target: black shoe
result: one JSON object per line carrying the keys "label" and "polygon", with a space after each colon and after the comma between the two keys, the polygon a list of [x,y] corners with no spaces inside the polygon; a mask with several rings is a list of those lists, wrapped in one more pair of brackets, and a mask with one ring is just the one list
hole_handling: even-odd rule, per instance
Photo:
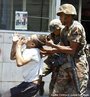
{"label": "black shoe", "polygon": [[44,83],[46,82],[42,81],[40,84],[39,95],[42,96],[43,96],[44,92]]}

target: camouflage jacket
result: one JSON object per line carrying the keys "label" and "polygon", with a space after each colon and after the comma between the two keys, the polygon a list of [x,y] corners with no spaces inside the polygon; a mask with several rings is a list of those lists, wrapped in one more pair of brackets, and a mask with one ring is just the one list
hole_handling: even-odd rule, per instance
{"label": "camouflage jacket", "polygon": [[[84,63],[84,66],[87,62],[87,60],[85,51],[87,43],[86,40],[86,34],[83,26],[77,21],[73,21],[72,25],[67,29],[67,27],[66,27],[62,30],[61,39],[61,41],[65,44],[63,45],[69,46],[70,45],[70,41],[76,42],[79,43],[79,47],[78,47],[76,52],[74,56],[76,61],[78,61],[76,63],[80,62]],[[88,66],[85,67],[86,71],[88,71]]]}

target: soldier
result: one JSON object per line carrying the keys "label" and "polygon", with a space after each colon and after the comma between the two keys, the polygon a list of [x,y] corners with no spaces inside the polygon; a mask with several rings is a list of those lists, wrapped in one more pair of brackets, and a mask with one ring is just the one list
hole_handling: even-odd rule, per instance
{"label": "soldier", "polygon": [[[50,30],[50,34],[46,36],[47,37],[47,40],[50,40],[53,41],[55,44],[59,44],[61,40],[60,38],[60,33],[63,27],[64,28],[64,27],[59,19],[54,19],[50,21],[50,23],[49,23],[49,30]],[[48,56],[44,62],[46,63],[46,65],[44,65],[45,66],[45,69],[44,69],[43,76],[45,76],[49,74],[51,70],[50,70],[51,68],[50,68],[52,66],[52,64],[54,64],[55,62],[54,62],[54,57],[56,54],[50,54],[49,49],[46,50],[46,49],[44,49],[46,51],[46,53],[45,52],[43,54],[46,54]],[[47,52],[48,52],[48,53]]]}
{"label": "soldier", "polygon": [[[86,41],[86,37],[84,28],[79,22],[74,20],[74,16],[77,15],[75,7],[71,4],[65,4],[61,5],[58,12],[57,13],[58,16],[60,16],[60,19],[63,25],[65,25],[65,27],[62,31],[61,36],[61,40],[63,44],[64,45],[57,45],[50,41],[48,41],[46,42],[48,46],[50,46],[56,49],[52,50],[53,53],[57,51],[58,52],[62,52],[68,54],[68,59],[70,63],[70,67],[69,65],[66,66],[63,64],[59,71],[59,75],[60,77],[61,75],[61,79],[59,76],[59,81],[57,82],[56,82],[55,86],[55,90],[53,91],[53,95],[51,96],[56,97],[69,97],[67,96],[73,97],[71,96],[76,97],[81,97],[88,96],[88,94],[85,95],[86,89],[87,89],[88,77],[88,73],[89,69],[86,56],[85,51],[86,46],[87,42]],[[73,73],[72,72],[72,66],[74,62],[75,64],[73,65],[75,65],[74,69],[76,70],[77,77],[77,81],[76,79]],[[74,81],[76,80],[76,84]],[[72,59],[73,57],[73,61]],[[78,92],[77,90],[78,88]],[[63,68],[64,67],[66,68]],[[76,87],[77,86],[79,87]],[[54,96],[55,95],[57,96]]]}
{"label": "soldier", "polygon": [[[69,64],[67,59],[67,55],[60,52],[57,53],[57,52],[54,53],[52,52],[53,48],[50,49],[43,49],[45,50],[47,55],[48,55],[47,59],[44,61],[46,64],[45,66],[44,64],[43,76],[45,76],[51,72],[52,72],[51,79],[49,87],[49,97],[56,97],[56,94],[57,95],[57,96],[58,97],[58,95],[58,94],[53,93],[55,92],[56,86],[55,84],[57,83],[62,76],[62,75],[59,74],[59,70],[62,66],[64,63],[66,67],[68,64]],[[49,40],[53,42],[54,44],[59,45],[60,45],[61,40],[60,36],[62,35],[60,35],[62,30],[64,27],[60,21],[59,19],[53,19],[50,23],[49,25],[50,31],[51,32],[50,35],[47,36],[47,40],[49,41]],[[61,87],[60,85],[60,87],[58,86],[60,89]],[[59,89],[58,90],[59,92]]]}

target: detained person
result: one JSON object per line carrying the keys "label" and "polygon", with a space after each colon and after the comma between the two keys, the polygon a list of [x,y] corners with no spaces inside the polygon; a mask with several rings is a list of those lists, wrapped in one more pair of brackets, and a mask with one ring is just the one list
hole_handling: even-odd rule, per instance
{"label": "detained person", "polygon": [[[14,40],[13,43],[11,51],[11,57],[12,61],[14,59],[16,59],[16,63],[18,67],[21,67],[22,65],[22,72],[24,80],[23,82],[16,86],[12,88],[11,88],[9,92],[4,94],[3,97],[8,97],[6,96],[11,97],[31,97],[36,95],[39,89],[40,83],[39,76],[41,72],[41,68],[40,70],[42,63],[42,61],[40,53],[40,49],[42,46],[42,42],[41,44],[39,40],[38,42],[38,39],[36,35],[31,35],[33,36],[29,37],[26,39],[23,37],[21,38],[20,39],[16,33],[13,37]],[[22,46],[25,45],[26,45],[26,47],[22,52]]]}

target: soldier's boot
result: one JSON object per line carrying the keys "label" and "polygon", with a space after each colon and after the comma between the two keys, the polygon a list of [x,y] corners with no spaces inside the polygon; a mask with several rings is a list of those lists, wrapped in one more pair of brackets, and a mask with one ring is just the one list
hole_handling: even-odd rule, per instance
{"label": "soldier's boot", "polygon": [[39,95],[42,96],[43,96],[44,92],[44,83],[46,82],[42,81],[40,84]]}

